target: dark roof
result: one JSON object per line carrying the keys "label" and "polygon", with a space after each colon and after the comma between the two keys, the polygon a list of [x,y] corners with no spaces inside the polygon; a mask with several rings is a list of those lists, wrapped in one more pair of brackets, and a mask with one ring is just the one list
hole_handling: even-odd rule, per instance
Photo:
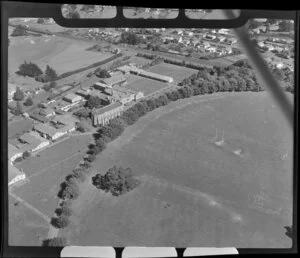
{"label": "dark roof", "polygon": [[30,117],[38,121],[45,123],[51,121],[49,119],[36,113],[32,113],[31,115],[30,113]]}

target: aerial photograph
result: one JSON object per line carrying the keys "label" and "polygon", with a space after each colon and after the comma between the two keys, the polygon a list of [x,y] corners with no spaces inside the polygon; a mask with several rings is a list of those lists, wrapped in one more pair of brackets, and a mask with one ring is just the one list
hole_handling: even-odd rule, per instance
{"label": "aerial photograph", "polygon": [[[212,247],[261,248],[292,248],[292,239],[289,233],[293,224],[293,132],[278,104],[259,79],[233,29],[162,28],[66,28],[59,25],[51,18],[20,18],[9,18],[8,53],[8,153],[9,246],[117,246]],[[245,26],[251,40],[292,105],[294,100],[294,20],[250,19]],[[107,9],[111,15],[113,7],[65,7],[65,14],[70,18],[91,17],[93,12],[100,12],[103,18]],[[152,14],[166,16],[174,12],[151,8],[128,8],[133,17]],[[200,16],[211,11],[202,9]]]}

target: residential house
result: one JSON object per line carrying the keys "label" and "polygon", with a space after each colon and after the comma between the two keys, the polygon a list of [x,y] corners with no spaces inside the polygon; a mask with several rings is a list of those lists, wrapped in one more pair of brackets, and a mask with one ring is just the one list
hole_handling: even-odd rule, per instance
{"label": "residential house", "polygon": [[22,156],[23,154],[20,150],[10,143],[8,143],[8,159],[10,164],[13,164],[14,160],[17,158]]}
{"label": "residential house", "polygon": [[11,186],[18,182],[19,182],[26,179],[26,174],[22,171],[19,170],[10,163],[8,165],[8,186]]}
{"label": "residential house", "polygon": [[100,82],[106,84],[108,86],[113,87],[115,85],[122,85],[126,84],[127,81],[125,76],[121,75],[115,75],[109,78],[102,79]]}
{"label": "residential house", "polygon": [[228,33],[229,35],[229,31],[231,30],[227,29],[220,29],[219,28],[218,33],[227,35]]}
{"label": "residential house", "polygon": [[116,117],[120,116],[124,108],[123,104],[119,102],[115,102],[115,103],[109,105],[94,111],[93,112],[92,116],[93,118],[93,125],[96,126],[100,124],[100,125],[104,125],[106,124],[112,119]]}
{"label": "residential house", "polygon": [[41,123],[46,123],[50,121],[49,118],[46,117],[39,114],[40,113],[34,112],[32,113],[30,113],[29,117]]}
{"label": "residential house", "polygon": [[75,92],[77,93],[74,93],[84,98],[87,98],[89,96],[90,90],[88,89],[81,89]]}
{"label": "residential house", "polygon": [[218,39],[221,43],[222,42],[227,38],[223,36],[219,36]]}
{"label": "residential house", "polygon": [[11,83],[8,83],[8,100],[9,102],[13,100],[14,93],[16,92],[16,85]]}
{"label": "residential house", "polygon": [[55,111],[51,108],[47,107],[48,108],[41,109],[39,112],[39,114],[47,118],[51,117],[51,116],[55,115]]}

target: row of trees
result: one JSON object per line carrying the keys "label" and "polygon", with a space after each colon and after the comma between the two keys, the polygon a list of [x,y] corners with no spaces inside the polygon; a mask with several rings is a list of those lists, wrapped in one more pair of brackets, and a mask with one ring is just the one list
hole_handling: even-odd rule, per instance
{"label": "row of trees", "polygon": [[[235,63],[227,67],[223,67],[203,68],[196,74],[191,75],[189,78],[186,78],[178,84],[181,86],[189,85],[198,87],[202,85],[205,89],[207,87],[212,88],[211,91],[259,91],[264,90],[259,83],[256,76],[248,61],[249,60],[240,60]],[[286,85],[284,89],[293,92],[293,74],[283,69],[272,68],[272,72],[276,79]]]}

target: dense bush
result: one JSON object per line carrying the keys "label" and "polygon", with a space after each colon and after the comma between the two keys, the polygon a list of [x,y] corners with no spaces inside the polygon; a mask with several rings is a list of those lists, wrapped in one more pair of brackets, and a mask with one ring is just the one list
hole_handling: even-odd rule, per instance
{"label": "dense bush", "polygon": [[93,183],[98,189],[102,189],[106,192],[111,192],[113,196],[118,196],[126,193],[133,189],[139,185],[139,181],[133,176],[132,171],[130,168],[126,168],[118,167],[114,166],[107,171],[105,175],[98,174],[92,178],[93,182]]}
{"label": "dense bush", "polygon": [[108,104],[109,104],[108,101],[104,100],[97,96],[95,96],[89,95],[88,99],[85,105],[87,105],[85,106],[91,109],[95,108],[99,108]]}

